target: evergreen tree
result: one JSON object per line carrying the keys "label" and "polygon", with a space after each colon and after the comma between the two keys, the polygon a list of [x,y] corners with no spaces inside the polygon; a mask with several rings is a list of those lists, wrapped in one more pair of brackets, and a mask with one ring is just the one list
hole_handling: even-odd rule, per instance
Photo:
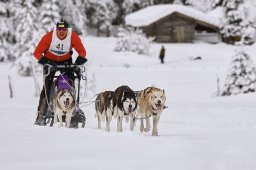
{"label": "evergreen tree", "polygon": [[119,28],[118,37],[115,48],[115,51],[129,51],[134,52],[138,54],[143,54],[148,55],[150,52],[150,46],[153,40],[153,38],[147,38],[145,34],[141,31],[143,30],[135,29],[130,27],[126,28],[121,28],[123,27]]}
{"label": "evergreen tree", "polygon": [[16,43],[15,35],[14,34],[13,23],[14,13],[12,13],[16,10],[13,10],[13,1],[7,0],[0,0],[0,42],[0,61],[9,60],[13,60],[12,47],[13,44]]}
{"label": "evergreen tree", "polygon": [[68,22],[69,26],[73,28],[73,30],[79,34],[85,34],[86,32],[86,25],[87,19],[85,13],[85,2],[80,1],[66,0],[62,0],[60,4],[60,14],[64,20]]}
{"label": "evergreen tree", "polygon": [[111,0],[100,0],[96,1],[92,0],[88,0],[86,4],[86,12],[89,26],[98,28],[97,29],[97,36],[99,36],[100,32],[106,32],[108,36],[112,23],[113,20],[116,16],[115,7],[113,1]]}
{"label": "evergreen tree", "polygon": [[116,25],[124,25],[125,23],[124,19],[127,14],[134,12],[140,9],[144,8],[148,6],[154,5],[156,2],[153,0],[113,0],[117,9],[117,15],[115,19],[113,24]]}
{"label": "evergreen tree", "polygon": [[154,0],[154,5],[163,4],[171,4],[175,1],[173,0]]}
{"label": "evergreen tree", "polygon": [[40,37],[37,35],[43,34],[39,32],[42,31],[40,28],[37,17],[38,15],[38,11],[33,4],[35,2],[32,0],[27,0],[20,3],[18,2],[15,4],[17,9],[19,9],[16,14],[16,19],[14,20],[15,24],[14,26],[16,29],[15,34],[16,32],[17,43],[14,48],[16,50],[13,50],[16,58],[16,64],[20,67],[19,69],[19,73],[25,76],[27,76],[31,75],[32,68],[31,67],[34,49],[35,49],[36,43],[38,43]]}
{"label": "evergreen tree", "polygon": [[[244,4],[244,0],[223,0],[222,4],[226,7],[226,23],[221,29],[221,33],[224,41],[228,43],[234,44],[236,42],[243,40],[245,44],[250,44],[254,43],[255,37],[254,38],[255,29],[252,28],[252,24],[248,19],[248,15],[246,6]],[[254,29],[254,33],[252,32]]]}
{"label": "evergreen tree", "polygon": [[0,62],[3,61],[7,59],[6,48],[7,44],[6,46],[6,40],[5,35],[7,35],[9,31],[8,32],[7,21],[8,21],[6,16],[7,12],[7,4],[5,2],[1,1],[0,2],[0,27],[1,25],[0,34]]}
{"label": "evergreen tree", "polygon": [[225,81],[224,89],[222,93],[222,96],[233,95],[241,93],[245,93],[254,92],[256,91],[256,69],[252,62],[251,58],[250,57],[244,50],[240,49],[239,50],[232,58],[231,66],[227,75],[226,82]]}
{"label": "evergreen tree", "polygon": [[40,20],[42,27],[45,31],[46,32],[51,31],[54,27],[58,20],[60,20],[60,8],[57,2],[57,0],[44,0],[40,8]]}
{"label": "evergreen tree", "polygon": [[141,7],[139,8],[144,8],[148,6],[154,5],[154,0],[143,0],[139,1],[141,3],[137,4]]}
{"label": "evergreen tree", "polygon": [[184,4],[183,0],[174,0],[173,3],[174,4],[183,5]]}
{"label": "evergreen tree", "polygon": [[215,8],[221,6],[223,6],[223,1],[225,0],[213,0],[212,7]]}
{"label": "evergreen tree", "polygon": [[208,11],[212,10],[213,7],[216,2],[215,0],[196,0],[198,1],[192,0],[186,0],[185,3],[185,5],[188,5],[193,7],[199,10],[204,12],[208,12]]}

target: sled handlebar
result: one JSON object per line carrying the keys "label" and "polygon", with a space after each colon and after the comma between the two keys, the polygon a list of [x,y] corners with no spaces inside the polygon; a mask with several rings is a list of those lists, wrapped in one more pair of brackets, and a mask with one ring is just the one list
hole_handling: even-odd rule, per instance
{"label": "sled handlebar", "polygon": [[71,65],[64,65],[50,64],[46,64],[45,63],[44,68],[48,68],[47,69],[46,75],[45,73],[44,76],[47,76],[51,73],[49,72],[56,71],[60,71],[64,69],[71,69],[79,71],[81,76],[82,76],[83,79],[86,77],[81,73],[85,72],[85,66],[83,65],[69,64]]}

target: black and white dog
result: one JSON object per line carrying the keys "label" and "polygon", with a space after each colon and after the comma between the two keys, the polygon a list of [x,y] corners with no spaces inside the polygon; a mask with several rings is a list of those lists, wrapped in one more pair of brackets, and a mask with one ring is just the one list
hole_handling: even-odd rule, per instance
{"label": "black and white dog", "polygon": [[122,132],[122,123],[124,116],[127,123],[128,122],[130,116],[130,130],[133,130],[134,125],[134,121],[133,120],[135,116],[137,105],[136,95],[135,94],[133,90],[127,86],[119,86],[115,91],[113,95],[113,105],[114,117],[117,118],[117,130],[118,132]]}
{"label": "black and white dog", "polygon": [[98,129],[101,129],[101,121],[103,121],[104,122],[106,118],[106,131],[110,131],[110,121],[112,120],[113,108],[113,100],[112,102],[114,92],[112,91],[105,91],[98,94],[98,95],[96,99],[95,106],[96,111],[96,115],[98,119]]}

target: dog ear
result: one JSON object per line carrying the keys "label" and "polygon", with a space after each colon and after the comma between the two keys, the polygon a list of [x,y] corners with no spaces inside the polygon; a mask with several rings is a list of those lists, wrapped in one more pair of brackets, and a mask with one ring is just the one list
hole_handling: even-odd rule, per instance
{"label": "dog ear", "polygon": [[163,94],[165,94],[165,90],[163,88]]}
{"label": "dog ear", "polygon": [[148,87],[148,88],[144,90],[146,90],[146,94],[150,93],[154,87]]}
{"label": "dog ear", "polygon": [[144,97],[150,92],[151,88],[152,87],[148,87],[142,91],[142,93]]}
{"label": "dog ear", "polygon": [[122,93],[121,101],[123,101],[125,92]]}
{"label": "dog ear", "polygon": [[75,95],[76,91],[74,90],[72,90],[70,91],[72,96],[75,97]]}

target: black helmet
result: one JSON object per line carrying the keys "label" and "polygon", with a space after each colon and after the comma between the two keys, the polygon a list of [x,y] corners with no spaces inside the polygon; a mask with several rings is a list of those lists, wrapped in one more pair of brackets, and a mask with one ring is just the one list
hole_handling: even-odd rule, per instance
{"label": "black helmet", "polygon": [[68,23],[65,21],[61,19],[61,20],[58,21],[56,25],[56,27],[57,29],[68,28]]}

